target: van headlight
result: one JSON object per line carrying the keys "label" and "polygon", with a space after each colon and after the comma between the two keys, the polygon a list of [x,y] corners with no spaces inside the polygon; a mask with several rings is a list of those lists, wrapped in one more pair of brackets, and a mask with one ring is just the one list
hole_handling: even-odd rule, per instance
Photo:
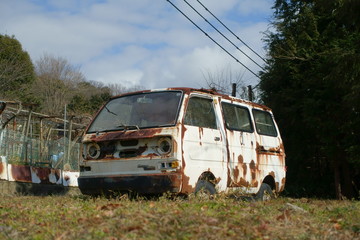
{"label": "van headlight", "polygon": [[170,153],[172,150],[172,143],[170,138],[160,138],[158,142],[157,151],[158,151],[160,155],[164,155]]}
{"label": "van headlight", "polygon": [[93,159],[98,159],[100,156],[100,146],[96,143],[91,143],[87,145],[87,157]]}

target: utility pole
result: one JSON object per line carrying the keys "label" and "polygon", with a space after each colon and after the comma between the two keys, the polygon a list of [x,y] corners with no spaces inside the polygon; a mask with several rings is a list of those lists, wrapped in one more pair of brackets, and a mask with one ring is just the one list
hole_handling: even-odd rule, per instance
{"label": "utility pole", "polygon": [[250,85],[248,85],[248,95],[249,101],[253,101],[253,97],[252,86]]}
{"label": "utility pole", "polygon": [[233,83],[232,86],[232,96],[235,97],[236,97],[236,87],[237,89],[236,83]]}

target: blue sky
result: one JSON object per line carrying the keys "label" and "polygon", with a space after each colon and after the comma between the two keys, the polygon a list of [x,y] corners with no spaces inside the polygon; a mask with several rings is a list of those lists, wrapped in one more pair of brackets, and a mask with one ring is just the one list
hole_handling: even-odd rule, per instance
{"label": "blue sky", "polygon": [[[236,74],[243,74],[242,79],[245,85],[258,83],[258,79],[223,51],[202,33],[165,0],[0,0],[0,34],[14,35],[30,55],[33,63],[45,54],[49,54],[67,59],[72,65],[79,66],[86,79],[107,83],[118,83],[125,86],[140,85],[147,89],[174,87],[206,87],[204,76],[208,73],[214,74],[225,69],[229,69]],[[210,10],[244,41],[261,55],[265,57],[264,43],[262,42],[263,34],[269,27],[269,22],[273,13],[271,8],[274,0],[200,0]],[[214,31],[208,24],[189,8],[183,0],[170,0],[176,5],[194,21],[232,54],[253,71],[258,72],[259,68]],[[186,0],[191,4],[239,47],[260,64],[264,64],[258,58],[224,29],[200,6],[196,0]]]}

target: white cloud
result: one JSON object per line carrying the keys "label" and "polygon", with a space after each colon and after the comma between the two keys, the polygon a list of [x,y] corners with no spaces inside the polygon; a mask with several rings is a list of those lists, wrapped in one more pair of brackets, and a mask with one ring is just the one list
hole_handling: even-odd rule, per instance
{"label": "white cloud", "polygon": [[138,69],[127,69],[123,71],[117,71],[119,72],[114,71],[107,74],[102,75],[101,77],[96,80],[97,81],[115,84],[120,84],[124,86],[130,86],[139,85],[140,81],[143,76],[144,75],[142,71]]}
{"label": "white cloud", "polygon": [[273,6],[274,2],[275,1],[269,0],[241,0],[240,2],[239,0],[238,10],[242,15],[246,15],[267,14],[271,14],[272,12],[271,7]]}
{"label": "white cloud", "polygon": [[[232,69],[245,70],[188,21],[166,1],[140,0],[90,0],[86,1],[78,0],[50,0],[38,1],[16,0],[1,0],[0,5],[0,34],[14,35],[28,52],[34,62],[45,53],[56,55],[68,59],[70,63],[80,66],[87,79],[111,83],[120,82],[127,85],[139,84],[147,88],[158,88],[174,86],[204,87],[203,71],[225,68],[230,65]],[[258,52],[264,54],[261,31],[265,31],[267,27],[264,17],[271,13],[271,0],[265,0],[206,0],[201,0],[204,4],[246,42]],[[219,36],[181,0],[171,0],[177,5],[201,27],[205,29],[235,56],[255,70],[259,69],[248,60],[232,46]],[[187,0],[195,7],[218,27],[220,27],[200,5],[194,0]],[[257,81],[251,74],[247,73],[243,76],[251,82]],[[231,36],[234,42],[243,49],[243,45]],[[259,15],[263,16],[259,21],[255,17]],[[219,28],[229,37],[225,29]],[[255,55],[246,50],[253,58]]]}

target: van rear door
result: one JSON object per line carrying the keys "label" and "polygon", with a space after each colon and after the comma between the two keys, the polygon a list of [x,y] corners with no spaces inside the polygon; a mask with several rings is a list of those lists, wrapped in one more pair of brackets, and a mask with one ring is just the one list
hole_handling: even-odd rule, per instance
{"label": "van rear door", "polygon": [[276,187],[276,191],[280,191],[284,184],[285,180],[285,154],[283,144],[276,124],[272,114],[268,111],[263,110],[254,108],[252,111],[254,119],[256,132],[257,132],[256,137],[257,166],[257,168],[264,176],[269,175],[273,176],[275,180]]}

